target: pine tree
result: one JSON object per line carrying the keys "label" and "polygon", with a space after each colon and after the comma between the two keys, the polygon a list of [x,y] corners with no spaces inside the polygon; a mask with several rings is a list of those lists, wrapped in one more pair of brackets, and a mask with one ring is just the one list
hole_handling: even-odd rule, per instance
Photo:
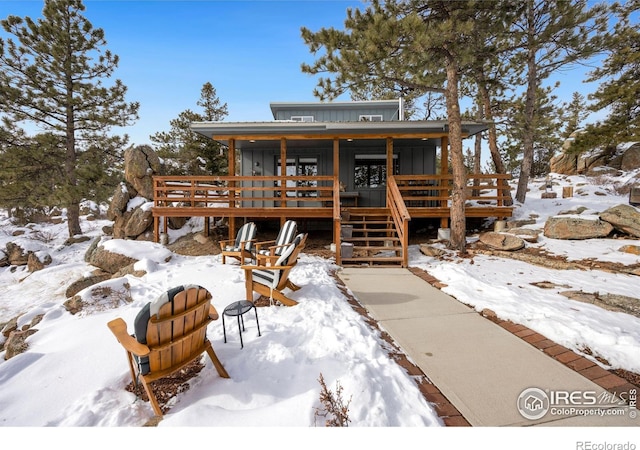
{"label": "pine tree", "polygon": [[632,14],[637,15],[640,8],[640,0],[629,0],[622,5],[616,5],[614,11],[618,19],[612,31],[605,36],[606,57],[602,65],[591,73],[588,81],[601,81],[597,91],[589,97],[593,102],[590,108],[593,112],[607,111],[607,118],[587,127],[585,133],[581,134],[571,148],[577,150],[597,146],[612,147],[623,142],[640,140],[640,24],[632,19]]}
{"label": "pine tree", "polygon": [[569,103],[565,103],[562,107],[564,120],[565,124],[562,136],[565,140],[568,138],[574,133],[580,129],[581,124],[588,116],[588,105],[587,107],[585,96],[578,92],[573,92],[571,101]]}
{"label": "pine tree", "polygon": [[513,85],[526,85],[522,127],[523,131],[522,140],[523,152],[518,185],[515,197],[518,202],[525,202],[529,178],[532,173],[534,161],[536,130],[535,122],[539,113],[536,109],[537,95],[542,85],[542,81],[561,69],[589,58],[600,50],[601,41],[599,35],[605,29],[607,9],[601,4],[588,8],[586,0],[527,0],[518,4],[522,12],[519,19],[513,25],[513,46],[521,50],[513,58],[514,67],[520,71],[521,78],[513,80]]}
{"label": "pine tree", "polygon": [[[564,139],[564,125],[567,120],[562,107],[557,105],[557,98],[552,94],[553,87],[539,88],[535,96],[536,102],[535,107],[536,113],[533,124],[533,155],[530,176],[539,176],[548,174],[550,161],[556,150],[560,148]],[[526,94],[523,93],[520,97],[510,102],[507,112],[508,120],[503,135],[505,139],[502,149],[504,153],[504,158],[508,165],[509,170],[520,176],[519,170],[521,165],[524,142],[526,138],[525,129],[520,124],[524,123],[526,112]]]}
{"label": "pine tree", "polygon": [[165,160],[167,173],[175,175],[195,174],[226,175],[228,168],[227,158],[224,154],[222,146],[218,143],[193,132],[190,127],[191,122],[212,121],[219,121],[228,115],[227,104],[221,104],[212,83],[206,82],[201,89],[201,96],[196,105],[202,108],[203,113],[197,113],[188,109],[180,113],[177,118],[170,121],[170,132],[157,132],[150,137],[159,156]]}
{"label": "pine tree", "polygon": [[99,146],[109,129],[114,126],[125,126],[137,119],[138,103],[125,103],[126,88],[120,80],[114,80],[108,88],[102,84],[114,74],[119,58],[108,50],[102,50],[106,44],[103,30],[95,28],[81,13],[86,9],[81,0],[44,0],[43,18],[36,20],[11,15],[0,22],[5,31],[15,36],[17,42],[10,38],[5,41],[0,38],[0,111],[11,121],[17,123],[29,122],[54,135],[64,143],[63,184],[54,188],[67,210],[68,229],[71,236],[81,233],[79,218],[79,206],[84,194],[79,172],[83,161],[82,153],[92,145]]}

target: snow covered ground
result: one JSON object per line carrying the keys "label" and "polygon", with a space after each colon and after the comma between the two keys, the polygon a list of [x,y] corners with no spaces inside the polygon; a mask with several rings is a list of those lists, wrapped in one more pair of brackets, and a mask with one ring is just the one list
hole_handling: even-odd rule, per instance
{"label": "snow covered ground", "polygon": [[[129,276],[100,283],[113,294],[105,299],[90,295],[95,289],[81,292],[90,306],[74,316],[63,307],[67,285],[93,270],[83,259],[90,242],[65,246],[66,225],[29,225],[22,236],[13,236],[16,227],[0,216],[0,250],[13,241],[27,250],[50,253],[53,262],[44,269],[30,274],[25,267],[0,267],[0,324],[20,315],[19,326],[29,323],[36,315],[44,315],[37,332],[28,338],[29,350],[6,361],[0,351],[0,427],[139,427],[153,415],[151,407],[123,389],[130,380],[124,352],[105,324],[117,316],[131,325],[139,309],[164,291],[180,284],[197,283],[212,291],[214,305],[220,313],[228,303],[244,298],[244,276],[237,263],[222,265],[219,256],[186,257],[171,253],[160,244],[103,239],[105,245],[141,260],[135,267],[148,273],[140,278]],[[159,428],[194,426],[232,427],[230,439],[251,439],[236,427],[292,427],[317,430],[324,423],[313,414],[320,406],[318,377],[322,374],[330,390],[341,386],[349,405],[350,426],[369,429],[365,436],[379,444],[398,437],[397,430],[403,428],[402,439],[414,436],[416,431],[443,425],[431,406],[425,401],[412,378],[387,356],[384,342],[349,305],[330,274],[337,268],[333,261],[304,253],[291,277],[302,289],[291,295],[300,303],[294,308],[279,307],[259,308],[262,337],[257,336],[254,320],[247,318],[244,349],[240,349],[235,323],[227,322],[228,343],[224,344],[221,319],[209,326],[208,335],[231,379],[220,379],[209,361],[200,375],[192,380],[189,391],[179,394]],[[410,265],[424,269],[447,285],[444,291],[479,310],[490,308],[500,317],[524,325],[569,348],[582,352],[586,347],[615,367],[640,373],[640,318],[567,299],[559,291],[576,290],[638,297],[638,277],[601,271],[554,270],[498,257],[477,255],[472,259],[457,259],[452,253],[450,264],[422,254],[417,246],[410,247]],[[537,223],[526,227],[541,229],[547,217],[581,207],[594,214],[615,205],[628,203],[628,195],[617,195],[615,186],[635,173],[616,178],[554,177],[558,199],[541,199],[545,180],[533,180],[525,205],[517,205],[514,219],[536,218]],[[640,245],[637,239],[593,239],[585,241],[550,240],[542,235],[534,246],[571,259],[592,259],[638,265],[640,257],[617,251],[624,244]],[[98,238],[106,221],[82,222],[85,235]],[[574,185],[574,197],[561,199],[562,185]],[[530,283],[548,281],[559,287],[545,290]],[[444,437],[441,431],[431,435],[421,432],[415,438]],[[286,436],[273,430],[264,436],[286,440]]]}

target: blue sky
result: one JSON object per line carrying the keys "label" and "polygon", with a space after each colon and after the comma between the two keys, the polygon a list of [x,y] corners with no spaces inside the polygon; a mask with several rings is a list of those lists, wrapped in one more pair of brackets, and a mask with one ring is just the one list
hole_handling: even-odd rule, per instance
{"label": "blue sky", "polygon": [[[314,30],[332,26],[343,28],[347,8],[363,5],[361,1],[317,0],[277,1],[273,0],[197,1],[171,0],[160,1],[106,0],[85,0],[85,15],[94,27],[104,29],[108,49],[121,58],[115,74],[128,88],[127,100],[140,102],[139,120],[125,131],[134,145],[148,143],[148,135],[169,130],[169,121],[186,109],[200,110],[196,104],[203,84],[211,81],[221,102],[228,104],[228,121],[253,121],[272,120],[269,102],[274,101],[318,101],[312,94],[317,78],[300,72],[301,62],[313,62],[313,57],[302,40],[300,30],[303,26]],[[27,0],[0,0],[0,19],[12,15],[35,18],[41,17],[43,1]],[[0,36],[7,37],[2,29]]]}
{"label": "blue sky", "polygon": [[[115,75],[128,87],[127,101],[140,101],[139,121],[124,130],[131,137],[130,144],[149,144],[149,135],[169,129],[169,121],[186,109],[198,110],[197,103],[203,83],[211,82],[216,89],[219,99],[228,105],[227,121],[260,121],[273,119],[268,105],[272,101],[317,101],[312,93],[318,78],[300,72],[302,62],[313,62],[314,58],[302,40],[300,30],[303,26],[315,31],[325,27],[343,28],[347,8],[364,7],[361,0],[236,0],[232,1],[212,0],[85,0],[85,15],[95,27],[104,29],[108,48],[121,58]],[[43,0],[0,0],[0,19],[10,15],[40,17]],[[581,68],[562,74],[562,88],[556,93],[568,102],[573,91],[579,90],[586,94],[594,89],[580,83],[588,69]],[[0,29],[0,36],[6,37],[6,33]]]}

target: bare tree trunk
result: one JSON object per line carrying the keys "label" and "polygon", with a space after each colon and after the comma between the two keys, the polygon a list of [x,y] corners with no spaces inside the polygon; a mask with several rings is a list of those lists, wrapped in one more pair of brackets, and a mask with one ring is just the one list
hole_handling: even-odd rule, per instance
{"label": "bare tree trunk", "polygon": [[534,153],[534,125],[537,83],[536,47],[534,44],[536,38],[535,33],[535,14],[533,2],[529,1],[527,7],[528,35],[528,47],[527,64],[528,68],[527,79],[527,88],[525,104],[525,110],[523,144],[523,157],[520,172],[518,185],[515,198],[519,202],[524,203],[526,199],[526,195],[529,179],[533,165]]}
{"label": "bare tree trunk", "polygon": [[449,140],[453,181],[451,194],[452,200],[450,211],[450,238],[449,247],[458,251],[462,254],[466,254],[466,226],[465,203],[466,173],[464,162],[462,143],[461,118],[458,93],[458,68],[454,57],[450,55],[447,59],[446,69],[447,77],[447,86],[445,91],[449,128]]}
{"label": "bare tree trunk", "polygon": [[[506,174],[506,170],[499,151],[497,141],[497,132],[495,124],[493,121],[494,117],[491,105],[491,100],[489,92],[484,85],[484,83],[479,83],[479,92],[482,99],[484,114],[485,119],[489,122],[488,137],[488,143],[491,156],[495,167],[496,173],[501,174]],[[503,201],[505,206],[511,206],[513,202],[510,189],[508,188],[503,189],[502,195],[506,198]]]}
{"label": "bare tree trunk", "polygon": [[80,211],[77,184],[77,175],[76,171],[77,157],[75,146],[75,128],[73,104],[73,82],[71,78],[71,70],[67,70],[67,82],[66,125],[66,143],[65,171],[67,186],[68,188],[66,193],[67,221],[68,230],[70,238],[76,235],[82,234],[79,217]]}

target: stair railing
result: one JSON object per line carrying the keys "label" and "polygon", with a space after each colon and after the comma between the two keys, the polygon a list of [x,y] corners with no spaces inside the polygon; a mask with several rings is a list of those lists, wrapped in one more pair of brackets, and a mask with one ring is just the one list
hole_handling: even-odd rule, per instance
{"label": "stair railing", "polygon": [[402,248],[402,267],[408,267],[408,249],[409,227],[409,221],[411,220],[411,216],[405,204],[404,200],[396,182],[395,177],[391,176],[387,178],[387,186],[386,193],[387,207],[389,210],[395,225],[396,231],[400,240]]}

